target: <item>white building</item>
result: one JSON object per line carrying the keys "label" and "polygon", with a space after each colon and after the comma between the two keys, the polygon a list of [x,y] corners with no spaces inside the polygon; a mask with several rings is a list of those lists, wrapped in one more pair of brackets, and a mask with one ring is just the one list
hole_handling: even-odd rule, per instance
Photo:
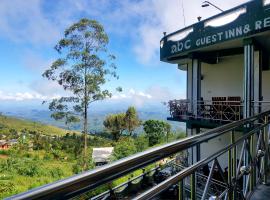
{"label": "white building", "polygon": [[[171,116],[167,119],[186,123],[188,136],[194,135],[207,129],[216,127],[220,125],[252,116],[262,111],[270,108],[270,67],[269,63],[270,41],[270,15],[269,4],[262,0],[254,0],[234,8],[175,32],[164,36],[160,43],[160,55],[161,61],[176,64],[180,70],[186,71],[187,83],[187,90],[186,99],[178,100],[173,100],[169,102]],[[189,162],[192,163],[206,156],[210,155],[230,143],[230,134],[225,134],[223,136],[205,143],[189,152]]]}
{"label": "white building", "polygon": [[114,148],[112,147],[104,147],[100,148],[93,148],[92,158],[96,166],[100,166],[106,164],[110,162],[110,159],[112,155],[113,151]]}

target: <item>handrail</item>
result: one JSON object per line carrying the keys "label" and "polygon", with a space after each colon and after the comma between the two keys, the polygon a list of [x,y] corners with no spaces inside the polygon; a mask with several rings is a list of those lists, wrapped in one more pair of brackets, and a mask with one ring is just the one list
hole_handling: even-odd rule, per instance
{"label": "handrail", "polygon": [[270,114],[270,111],[266,111],[255,116],[218,127],[197,135],[192,136],[181,140],[176,141],[157,147],[150,149],[145,151],[117,161],[93,170],[87,171],[77,175],[49,184],[45,185],[11,197],[7,198],[11,200],[34,199],[61,199],[74,196],[81,193],[88,191],[97,187],[103,184],[125,175],[135,170],[162,159],[178,152],[184,150],[211,139],[219,136],[227,132],[239,127],[250,123],[257,120],[260,118]]}
{"label": "handrail", "polygon": [[157,185],[133,199],[134,200],[143,200],[150,199],[168,188],[172,185],[175,184],[181,180],[195,172],[196,170],[201,168],[202,167],[230,150],[234,147],[241,143],[243,141],[248,138],[254,133],[260,130],[269,124],[265,124],[252,130],[236,141],[235,143],[228,145],[222,149],[206,158],[205,158],[186,168],[178,173],[174,175]]}

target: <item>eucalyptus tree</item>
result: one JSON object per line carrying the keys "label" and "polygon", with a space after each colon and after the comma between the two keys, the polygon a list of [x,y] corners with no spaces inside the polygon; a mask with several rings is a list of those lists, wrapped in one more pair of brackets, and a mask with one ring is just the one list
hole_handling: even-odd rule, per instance
{"label": "eucalyptus tree", "polygon": [[[109,53],[108,52],[108,45],[109,39],[102,25],[97,21],[84,18],[75,23],[65,30],[63,39],[60,40],[55,47],[60,56],[61,57],[53,62],[49,69],[44,72],[43,76],[50,80],[55,81],[65,89],[69,95],[58,99],[58,103],[65,105],[69,104],[68,109],[72,108],[72,112],[80,114],[82,119],[84,138],[84,169],[86,169],[87,149],[88,119],[88,115],[89,105],[94,102],[110,97],[112,95],[109,90],[104,88],[104,84],[109,80],[109,77],[118,78],[115,71],[117,66],[114,64],[115,56]],[[121,87],[116,89],[121,91]]]}
{"label": "eucalyptus tree", "polygon": [[77,113],[70,111],[67,105],[62,104],[62,99],[54,99],[50,102],[49,106],[49,110],[53,112],[51,115],[51,117],[55,120],[60,121],[58,120],[63,120],[69,131],[71,123],[78,123],[80,122],[80,118]]}
{"label": "eucalyptus tree", "polygon": [[131,106],[127,109],[125,116],[125,118],[126,128],[130,136],[132,136],[133,131],[142,124],[141,123],[141,122],[139,118],[136,110],[135,107]]}
{"label": "eucalyptus tree", "polygon": [[123,134],[123,133],[126,128],[125,117],[125,113],[119,113],[117,114],[111,114],[106,117],[103,123],[103,124],[108,131],[112,134],[113,140],[115,140],[117,142]]}

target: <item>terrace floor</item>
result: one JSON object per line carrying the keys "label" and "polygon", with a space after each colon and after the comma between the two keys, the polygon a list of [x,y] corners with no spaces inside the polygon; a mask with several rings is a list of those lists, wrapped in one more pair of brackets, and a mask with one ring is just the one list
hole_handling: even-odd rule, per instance
{"label": "terrace floor", "polygon": [[263,184],[259,185],[251,197],[250,200],[269,200],[270,198],[270,178],[268,178],[268,182],[267,184]]}

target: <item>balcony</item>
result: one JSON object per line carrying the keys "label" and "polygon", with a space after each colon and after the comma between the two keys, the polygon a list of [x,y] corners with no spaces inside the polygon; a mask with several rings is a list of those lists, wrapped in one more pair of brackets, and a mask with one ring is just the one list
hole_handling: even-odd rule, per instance
{"label": "balcony", "polygon": [[[173,100],[169,101],[168,105],[170,114],[169,120],[180,121],[184,122],[191,121],[206,121],[214,123],[226,123],[236,121],[243,119],[243,102],[240,97],[212,97],[212,100],[205,100],[197,101],[196,103],[189,100]],[[261,101],[259,102],[252,102],[252,106],[251,109],[253,113],[259,113],[266,110],[270,108],[270,101]]]}

